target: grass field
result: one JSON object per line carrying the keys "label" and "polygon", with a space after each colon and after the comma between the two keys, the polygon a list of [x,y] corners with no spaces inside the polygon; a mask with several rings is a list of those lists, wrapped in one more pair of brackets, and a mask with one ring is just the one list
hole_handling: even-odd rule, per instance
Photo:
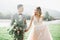
{"label": "grass field", "polygon": [[[53,38],[53,40],[60,40],[60,24],[50,24],[49,27],[51,33]],[[7,30],[9,28],[5,27],[0,27],[0,40],[14,40],[12,38],[14,37],[10,35],[9,34]],[[27,40],[28,36],[30,31],[26,33],[25,34],[25,38],[24,36],[25,40]]]}
{"label": "grass field", "polygon": [[52,24],[54,25],[50,25],[49,29],[50,28],[51,35],[52,33],[53,40],[60,40],[60,24]]}

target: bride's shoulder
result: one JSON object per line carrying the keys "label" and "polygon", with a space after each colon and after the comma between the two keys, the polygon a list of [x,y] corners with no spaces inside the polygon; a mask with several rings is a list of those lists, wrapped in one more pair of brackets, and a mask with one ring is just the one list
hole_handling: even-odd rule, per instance
{"label": "bride's shoulder", "polygon": [[33,16],[30,17],[33,18],[34,18],[34,14]]}
{"label": "bride's shoulder", "polygon": [[34,14],[32,17],[31,15],[31,20],[35,19],[34,18]]}

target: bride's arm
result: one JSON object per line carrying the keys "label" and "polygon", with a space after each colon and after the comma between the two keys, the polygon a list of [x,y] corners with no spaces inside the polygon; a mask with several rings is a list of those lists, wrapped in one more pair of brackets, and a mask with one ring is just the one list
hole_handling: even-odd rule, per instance
{"label": "bride's arm", "polygon": [[26,30],[27,31],[30,29],[34,18],[34,16],[32,16],[29,26]]}

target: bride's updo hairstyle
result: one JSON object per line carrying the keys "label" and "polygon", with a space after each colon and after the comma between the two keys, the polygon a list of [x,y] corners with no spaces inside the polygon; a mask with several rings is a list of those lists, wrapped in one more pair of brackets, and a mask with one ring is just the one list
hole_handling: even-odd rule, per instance
{"label": "bride's updo hairstyle", "polygon": [[39,13],[39,17],[40,16],[42,15],[41,10],[41,9],[42,8],[38,7],[36,8]]}

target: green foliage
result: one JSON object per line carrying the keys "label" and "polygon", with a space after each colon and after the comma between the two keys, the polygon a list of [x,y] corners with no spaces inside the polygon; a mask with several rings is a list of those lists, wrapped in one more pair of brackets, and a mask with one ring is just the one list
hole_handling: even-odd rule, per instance
{"label": "green foliage", "polygon": [[54,20],[54,18],[53,17],[49,15],[48,11],[46,11],[44,18],[44,20],[49,21]]}

